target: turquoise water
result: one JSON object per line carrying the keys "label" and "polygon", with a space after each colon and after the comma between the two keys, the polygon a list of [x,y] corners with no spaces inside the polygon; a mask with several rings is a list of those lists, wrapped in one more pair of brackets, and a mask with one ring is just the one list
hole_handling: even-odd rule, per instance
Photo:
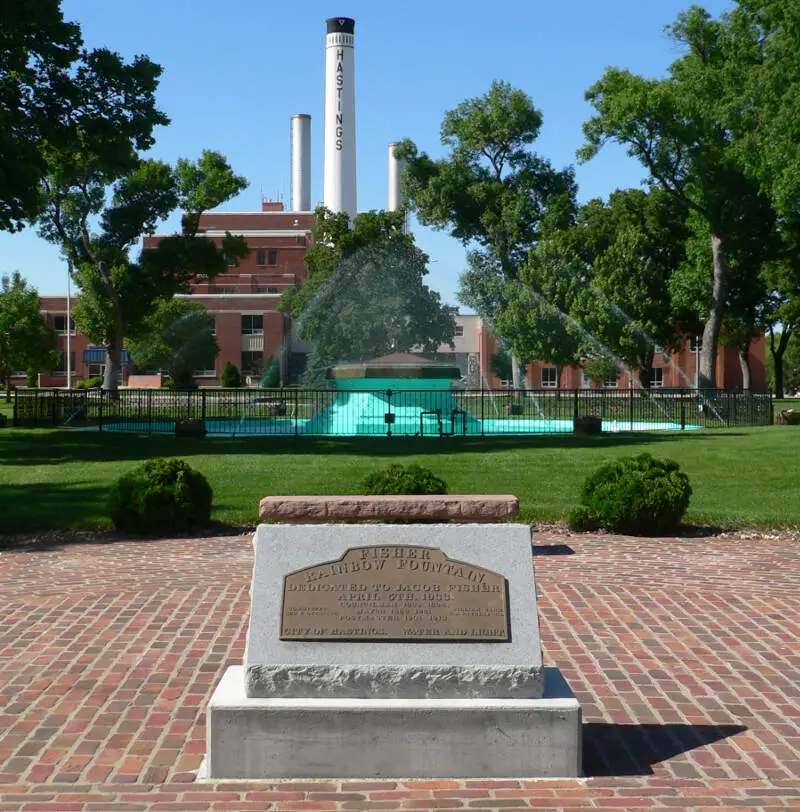
{"label": "turquoise water", "polygon": [[[381,417],[348,427],[340,425],[334,430],[325,426],[316,418],[307,421],[288,418],[265,419],[261,418],[236,419],[232,418],[206,419],[205,424],[208,435],[217,437],[305,435],[310,436],[387,436],[387,426]],[[466,418],[466,433],[461,418],[457,415],[455,436],[525,435],[573,432],[573,421],[524,418],[505,419],[501,418]],[[604,433],[639,431],[680,431],[681,425],[673,422],[604,420],[601,427]],[[174,433],[174,421],[128,421],[124,422],[103,424],[103,431],[137,433]],[[419,414],[412,420],[397,420],[392,427],[392,436],[419,435]],[[438,420],[435,416],[423,418],[423,436],[440,436]],[[452,420],[442,418],[442,433],[448,437],[452,432]],[[686,424],[685,430],[699,430],[702,426]]]}

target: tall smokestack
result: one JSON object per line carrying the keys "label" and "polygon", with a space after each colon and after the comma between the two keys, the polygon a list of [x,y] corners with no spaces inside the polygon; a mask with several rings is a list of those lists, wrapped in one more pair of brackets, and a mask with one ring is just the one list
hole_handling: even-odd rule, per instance
{"label": "tall smokestack", "polygon": [[324,182],[323,199],[326,207],[335,212],[348,212],[352,223],[357,214],[356,189],[355,105],[354,68],[354,30],[355,22],[352,18],[336,17],[327,20],[325,94],[324,153]]}
{"label": "tall smokestack", "polygon": [[405,165],[405,161],[398,159],[393,152],[397,142],[390,142],[388,145],[388,204],[387,209],[390,211],[396,211],[401,207],[402,202],[401,175]]}
{"label": "tall smokestack", "polygon": [[307,114],[293,114],[291,121],[291,211],[311,211],[311,151],[310,147],[311,117]]}

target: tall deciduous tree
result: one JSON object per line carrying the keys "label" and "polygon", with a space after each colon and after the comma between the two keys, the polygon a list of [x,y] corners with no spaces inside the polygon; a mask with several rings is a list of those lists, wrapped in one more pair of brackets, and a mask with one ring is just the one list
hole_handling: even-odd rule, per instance
{"label": "tall deciduous tree", "polygon": [[5,2],[0,9],[0,230],[16,230],[36,217],[44,205],[43,180],[56,172],[68,174],[90,165],[94,174],[109,183],[135,167],[138,161],[137,150],[146,150],[153,145],[153,129],[169,119],[155,107],[154,94],[162,68],[139,55],[128,64],[117,54],[105,48],[90,50],[83,48],[78,24],[64,22],[59,0],[37,0],[31,3]]}
{"label": "tall deciduous tree", "polygon": [[574,303],[572,313],[593,336],[630,370],[638,372],[640,384],[649,389],[656,344],[667,350],[678,348],[682,330],[673,315],[668,284],[676,269],[685,260],[685,245],[688,233],[681,206],[663,190],[653,189],[649,193],[641,190],[626,190],[613,193],[607,203],[595,199],[582,208],[572,232],[572,243],[586,265],[585,278],[587,282]]}
{"label": "tall deciduous tree", "polygon": [[17,271],[10,276],[4,274],[0,280],[0,384],[8,388],[10,382],[10,373],[17,371],[50,371],[58,365],[60,355],[56,350],[56,337],[54,331],[46,325],[40,314],[39,298],[36,290],[28,285]]}
{"label": "tall deciduous tree", "polygon": [[306,385],[317,386],[323,383],[327,367],[338,362],[365,360],[391,352],[412,351],[435,352],[441,343],[452,343],[455,332],[454,309],[442,305],[439,295],[424,284],[428,258],[415,244],[411,235],[404,233],[402,213],[394,212],[372,212],[361,214],[349,228],[347,214],[334,214],[318,208],[315,229],[315,244],[305,255],[310,277],[303,287],[282,296],[281,309],[296,318],[299,337],[315,344],[307,367]]}
{"label": "tall deciduous tree", "polygon": [[[423,224],[446,230],[465,245],[480,250],[471,262],[463,293],[463,301],[475,307],[474,291],[480,288],[484,310],[479,312],[500,330],[503,299],[491,299],[491,291],[500,292],[505,284],[516,280],[528,252],[537,242],[542,224],[547,219],[569,219],[574,211],[575,185],[572,169],[556,171],[548,161],[529,150],[541,130],[542,116],[528,95],[504,82],[495,81],[486,95],[465,101],[445,115],[441,129],[441,143],[451,150],[447,157],[434,161],[407,139],[395,148],[395,154],[406,161],[405,188],[409,201]],[[515,363],[514,385],[520,386],[519,365]],[[512,336],[503,335],[510,343]]]}
{"label": "tall deciduous tree", "polygon": [[738,91],[753,65],[751,49],[761,47],[739,19],[726,15],[714,21],[704,10],[694,7],[680,16],[671,33],[685,49],[685,54],[673,63],[666,79],[650,80],[616,68],[610,69],[585,95],[598,113],[583,126],[587,142],[578,155],[586,161],[610,140],[621,144],[648,170],[650,182],[666,190],[690,213],[695,214],[708,234],[707,249],[711,271],[700,360],[699,385],[716,386],[716,354],[723,319],[735,280],[733,271],[737,255],[760,243],[764,250],[756,265],[768,259],[774,249],[775,215],[769,195],[749,171],[742,158],[744,133],[733,123],[750,102]]}
{"label": "tall deciduous tree", "polygon": [[[106,176],[94,172],[90,164],[58,173],[46,180],[47,207],[40,220],[40,233],[61,246],[81,293],[75,312],[76,325],[95,342],[106,347],[104,388],[116,390],[124,337],[136,333],[156,302],[190,290],[189,283],[198,276],[212,278],[228,268],[228,257],[244,256],[248,251],[244,239],[227,234],[221,247],[196,232],[201,209],[218,205],[246,186],[246,180],[234,174],[224,157],[207,150],[196,164],[182,160],[174,171],[166,162],[140,159],[135,168],[118,179],[107,198]],[[142,233],[152,233],[158,221],[179,207],[185,212],[182,233],[162,239],[155,248],[143,250],[136,262],[129,255]],[[93,231],[90,224],[97,219],[100,230]]]}

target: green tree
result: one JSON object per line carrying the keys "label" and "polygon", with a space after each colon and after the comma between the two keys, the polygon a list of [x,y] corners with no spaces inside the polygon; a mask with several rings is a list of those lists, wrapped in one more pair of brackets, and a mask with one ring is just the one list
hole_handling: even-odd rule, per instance
{"label": "green tree", "polygon": [[[659,189],[646,191],[632,189],[614,192],[607,202],[593,200],[580,209],[576,225],[570,231],[572,249],[584,262],[586,283],[573,304],[572,313],[586,330],[609,351],[617,368],[620,360],[627,369],[637,371],[641,385],[648,389],[657,344],[668,350],[677,350],[684,330],[673,316],[669,287],[671,277],[685,258],[685,245],[688,234],[681,207],[669,194]],[[586,345],[583,350],[588,356],[596,353],[597,347]]]}
{"label": "green tree", "polygon": [[129,64],[108,48],[89,50],[83,47],[79,25],[64,21],[58,0],[37,0],[27,3],[4,2],[0,11],[0,182],[0,230],[17,230],[35,218],[45,205],[43,181],[56,170],[69,172],[88,163],[109,182],[137,166],[137,151],[152,147],[154,127],[168,123],[167,117],[155,108],[154,95],[161,69],[145,57],[135,57]]}
{"label": "green tree", "polygon": [[0,280],[0,384],[9,388],[11,372],[33,370],[34,374],[56,368],[61,356],[56,350],[56,333],[47,326],[40,314],[39,298],[36,290],[28,285],[17,271],[10,276],[5,273]]}
{"label": "green tree", "polygon": [[[249,251],[243,239],[227,234],[220,247],[196,232],[201,210],[219,205],[246,185],[246,179],[235,175],[222,155],[205,150],[197,163],[181,160],[175,169],[158,160],[139,160],[134,169],[119,177],[113,185],[109,200],[107,183],[112,173],[96,172],[91,161],[82,167],[66,168],[45,180],[47,206],[39,221],[41,235],[60,246],[81,293],[75,312],[75,323],[91,340],[106,347],[105,389],[116,390],[124,337],[135,335],[157,302],[190,290],[190,282],[197,277],[212,278],[228,269],[228,256],[241,257]],[[152,233],[158,221],[179,207],[184,211],[182,233],[161,239],[156,247],[143,250],[135,262],[129,255],[142,233]],[[99,231],[92,233],[91,222],[99,221]]]}
{"label": "green tree", "polygon": [[[670,33],[686,52],[672,64],[665,79],[649,80],[617,68],[610,68],[585,96],[597,112],[583,127],[587,143],[578,153],[582,161],[592,158],[606,142],[613,141],[625,146],[629,154],[639,160],[649,173],[649,181],[670,193],[689,216],[692,212],[708,238],[705,248],[711,277],[704,309],[703,348],[700,356],[699,385],[715,387],[717,346],[726,310],[734,284],[737,256],[750,252],[751,267],[758,267],[775,252],[775,213],[769,198],[742,160],[742,132],[731,123],[746,103],[738,88],[750,65],[749,49],[757,43],[730,14],[713,21],[704,10],[694,7],[680,16]],[[760,258],[753,257],[753,246],[761,245]]]}
{"label": "green tree", "polygon": [[390,352],[417,349],[434,353],[441,343],[452,343],[455,332],[454,308],[442,305],[439,295],[425,285],[428,257],[416,246],[412,235],[404,232],[402,212],[368,212],[359,215],[350,229],[346,213],[332,213],[321,207],[317,212],[314,230],[314,244],[305,257],[309,277],[301,288],[283,293],[279,308],[296,319],[299,338],[315,343],[309,358],[304,383],[308,386],[322,386],[327,367],[338,362],[361,361]]}
{"label": "green tree", "polygon": [[127,346],[134,362],[140,367],[167,369],[174,387],[185,389],[194,386],[193,375],[194,370],[212,368],[219,349],[213,332],[214,319],[201,304],[174,298],[167,300],[161,300],[156,303],[153,310],[144,320],[135,336],[127,336]]}
{"label": "green tree", "polygon": [[[774,374],[774,392],[776,397],[783,397],[785,385],[784,374],[784,360],[791,345],[796,347],[798,343],[796,336],[800,323],[800,284],[797,280],[796,269],[793,273],[786,263],[777,263],[767,267],[764,272],[769,291],[764,312],[764,324],[769,337],[768,343]],[[800,388],[795,384],[795,392]]]}
{"label": "green tree", "polygon": [[[462,302],[478,309],[479,314],[501,331],[501,336],[513,346],[512,335],[502,333],[504,301],[501,294],[506,284],[516,281],[529,250],[535,245],[544,222],[568,221],[574,212],[575,184],[572,169],[556,171],[548,161],[529,150],[541,130],[542,116],[528,95],[504,82],[495,81],[486,95],[466,101],[445,114],[441,129],[441,143],[451,150],[447,157],[436,160],[419,151],[413,142],[405,140],[394,149],[397,156],[408,162],[403,181],[409,201],[423,224],[446,230],[466,246],[479,250],[473,257],[459,297]],[[514,363],[514,384],[520,386],[519,363]]]}
{"label": "green tree", "polygon": [[563,234],[540,242],[529,254],[516,279],[504,284],[504,306],[497,316],[497,326],[501,335],[507,336],[515,357],[524,363],[540,360],[554,365],[559,369],[564,366],[579,364],[582,349],[586,344],[583,328],[570,314],[578,295],[586,283],[583,264],[569,245],[568,238]]}

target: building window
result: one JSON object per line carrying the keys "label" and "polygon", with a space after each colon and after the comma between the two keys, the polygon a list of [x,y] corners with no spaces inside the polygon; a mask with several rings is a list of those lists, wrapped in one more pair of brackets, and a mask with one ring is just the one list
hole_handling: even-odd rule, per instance
{"label": "building window", "polygon": [[[62,351],[60,360],[54,374],[61,376],[66,375],[67,367],[67,353]],[[75,352],[70,352],[70,368],[71,374],[75,374]]]}
{"label": "building window", "polygon": [[233,294],[235,293],[235,289],[231,287],[216,287],[212,292],[218,295]]}
{"label": "building window", "polygon": [[195,370],[192,372],[192,376],[198,378],[216,378],[216,370],[212,368],[211,369]]}
{"label": "building window", "polygon": [[257,251],[257,260],[256,264],[259,266],[262,266],[266,264],[266,249],[260,247]]}
{"label": "building window", "polygon": [[464,334],[464,330],[463,325],[456,325],[455,328],[455,337],[462,337]]}
{"label": "building window", "polygon": [[663,368],[651,368],[650,373],[650,377],[651,387],[664,387],[663,371],[664,372]]}
{"label": "building window", "polygon": [[277,250],[270,249],[268,252],[268,260],[267,264],[272,266],[277,265],[277,254],[278,254]]}
{"label": "building window", "polygon": [[556,388],[558,384],[557,367],[543,367],[541,371],[541,384],[543,388]]}
{"label": "building window", "polygon": [[241,320],[241,329],[242,335],[263,335],[263,315],[242,315]]}
{"label": "building window", "polygon": [[603,388],[617,388],[618,384],[618,377],[608,377],[603,380]]}
{"label": "building window", "polygon": [[260,351],[242,351],[241,356],[241,370],[243,374],[251,376],[260,374],[262,370],[263,360],[263,353]]}
{"label": "building window", "polygon": [[211,329],[210,329],[212,336],[216,336],[216,318],[212,318],[211,323]]}
{"label": "building window", "polygon": [[[59,335],[67,335],[67,315],[54,315],[54,330]],[[69,321],[69,330],[70,334],[75,335],[76,331],[74,320],[70,318]]]}
{"label": "building window", "polygon": [[105,369],[105,364],[101,363],[89,363],[87,366],[87,377],[91,378],[94,377],[103,377]]}
{"label": "building window", "polygon": [[691,353],[695,354],[701,352],[702,352],[702,336],[696,336],[691,339],[690,348]]}
{"label": "building window", "polygon": [[223,257],[225,261],[228,266],[236,266],[238,263],[236,256],[227,252],[223,252]]}
{"label": "building window", "polygon": [[279,292],[278,288],[273,286],[258,286],[256,292],[263,294],[278,294]]}

